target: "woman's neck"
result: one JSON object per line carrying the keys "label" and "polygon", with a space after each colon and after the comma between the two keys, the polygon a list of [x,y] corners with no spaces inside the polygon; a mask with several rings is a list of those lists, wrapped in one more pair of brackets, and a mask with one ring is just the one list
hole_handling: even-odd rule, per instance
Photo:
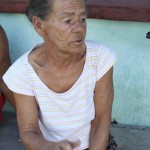
{"label": "woman's neck", "polygon": [[83,59],[85,58],[86,49],[85,51],[80,51],[82,52],[74,54],[67,52],[65,53],[59,50],[55,50],[53,47],[53,49],[50,47],[44,46],[45,55],[45,59],[48,61],[47,64],[50,64],[48,63],[52,64],[59,69],[64,69],[72,67],[73,65],[79,62]]}

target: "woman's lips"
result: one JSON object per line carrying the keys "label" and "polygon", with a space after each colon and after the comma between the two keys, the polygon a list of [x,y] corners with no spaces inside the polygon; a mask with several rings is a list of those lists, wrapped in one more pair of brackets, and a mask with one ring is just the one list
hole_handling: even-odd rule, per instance
{"label": "woman's lips", "polygon": [[78,45],[83,44],[84,40],[78,40],[71,42],[72,43]]}

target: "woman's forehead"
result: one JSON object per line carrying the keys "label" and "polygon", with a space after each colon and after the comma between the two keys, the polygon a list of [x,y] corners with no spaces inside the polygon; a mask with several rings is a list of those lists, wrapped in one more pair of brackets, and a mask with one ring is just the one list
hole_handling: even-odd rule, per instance
{"label": "woman's forehead", "polygon": [[79,9],[85,9],[85,1],[83,0],[54,0],[53,3],[53,10],[57,11],[61,9],[64,10],[73,8],[72,9],[74,8]]}
{"label": "woman's forehead", "polygon": [[52,12],[57,13],[55,14],[60,14],[62,17],[62,15],[71,14],[76,14],[76,13],[85,15],[87,14],[86,9],[85,3],[84,0],[55,0],[53,4]]}

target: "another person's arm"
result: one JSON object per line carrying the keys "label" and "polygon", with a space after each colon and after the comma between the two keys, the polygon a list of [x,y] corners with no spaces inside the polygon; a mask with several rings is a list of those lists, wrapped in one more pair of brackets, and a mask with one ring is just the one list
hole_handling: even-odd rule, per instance
{"label": "another person's arm", "polygon": [[51,150],[49,149],[56,150],[73,150],[73,148],[79,145],[79,142],[74,142],[74,143],[66,141],[59,142],[55,143],[55,142],[46,141],[43,136],[38,124],[38,109],[35,97],[31,96],[27,96],[19,94],[14,93],[14,96],[16,101],[17,113],[17,117],[19,128],[20,136],[22,141],[28,150]]}
{"label": "another person's arm", "polygon": [[3,83],[2,77],[7,70],[11,64],[9,53],[9,49],[8,42],[5,32],[1,26],[0,27],[0,88],[6,98],[7,99],[8,99],[15,109],[15,101],[13,95],[13,93],[9,90],[4,82]]}
{"label": "another person's arm", "polygon": [[113,68],[111,68],[101,79],[97,81],[94,95],[95,111],[95,118],[92,122],[90,137],[90,145],[89,150],[106,150],[106,148],[108,141],[110,126],[111,118],[112,104],[114,95],[113,86]]}

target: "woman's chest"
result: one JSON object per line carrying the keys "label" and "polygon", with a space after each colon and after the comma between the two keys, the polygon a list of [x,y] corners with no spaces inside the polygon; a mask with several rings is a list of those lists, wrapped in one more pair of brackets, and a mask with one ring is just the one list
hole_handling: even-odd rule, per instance
{"label": "woman's chest", "polygon": [[53,70],[53,68],[48,70],[46,68],[42,69],[36,69],[36,73],[38,77],[41,81],[44,84],[52,91],[56,93],[63,93],[71,89],[78,81],[82,75],[84,66],[83,64],[79,64],[81,65],[77,65],[70,67],[72,68],[66,69],[58,69],[54,68]]}

